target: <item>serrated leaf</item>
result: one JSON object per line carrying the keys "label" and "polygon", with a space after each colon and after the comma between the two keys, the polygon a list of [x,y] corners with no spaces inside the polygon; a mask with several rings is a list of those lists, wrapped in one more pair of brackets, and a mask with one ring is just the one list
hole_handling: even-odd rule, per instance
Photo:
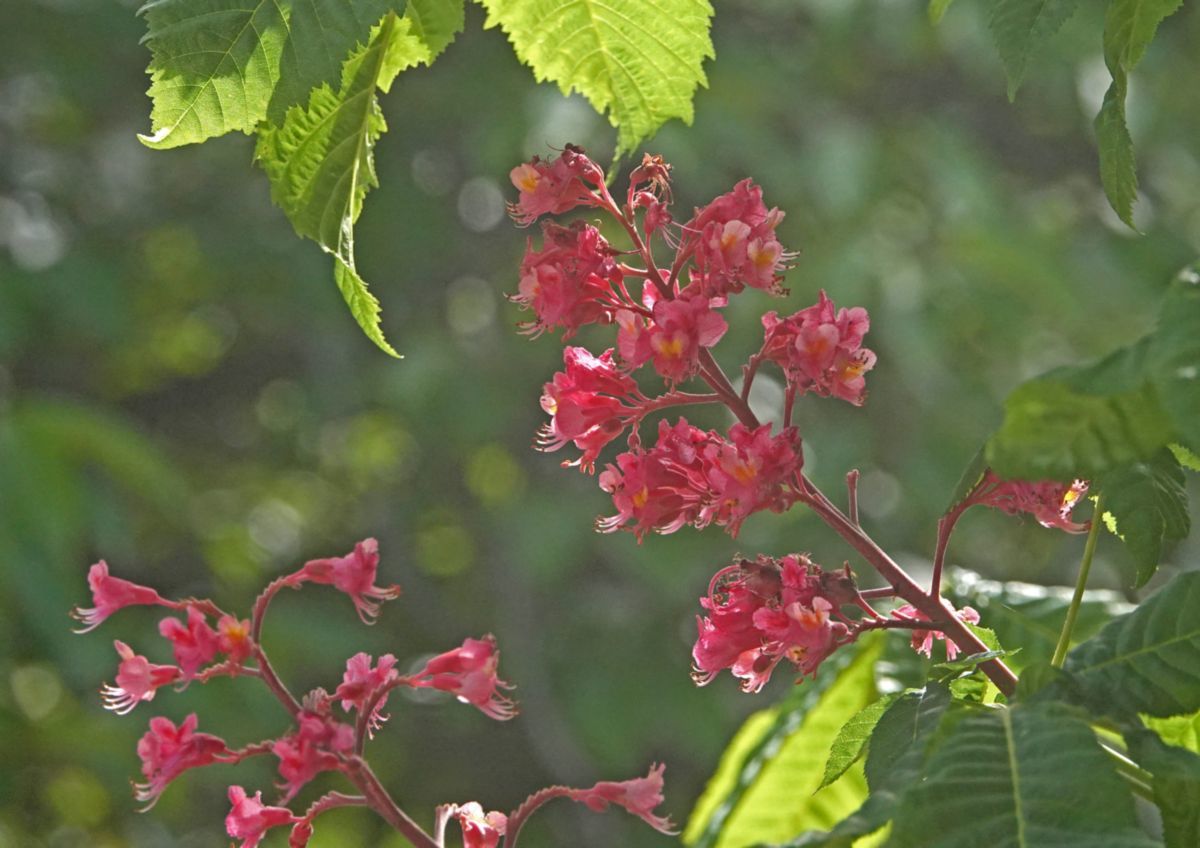
{"label": "serrated leaf", "polygon": [[1183,471],[1169,450],[1163,449],[1150,461],[1133,463],[1111,470],[1096,480],[1094,487],[1105,496],[1105,526],[1124,542],[1133,558],[1137,571],[1136,587],[1144,585],[1157,570],[1164,539],[1183,539],[1190,531],[1188,500]]}
{"label": "serrated leaf", "polygon": [[757,713],[732,742],[729,750],[739,756],[725,756],[696,806],[683,835],[683,843],[707,848],[741,848],[763,842],[781,842],[805,829],[828,827],[861,804],[866,794],[865,781],[854,771],[814,795],[826,755],[846,715],[858,710],[875,699],[874,664],[882,649],[882,639],[868,639],[843,648],[825,662],[816,680],[803,682],[787,700],[767,713],[768,719]]}
{"label": "serrated leaf", "polygon": [[995,44],[1004,64],[1008,80],[1008,97],[1013,100],[1023,79],[1029,57],[1056,33],[1075,10],[1078,0],[994,0],[988,23]]}
{"label": "serrated leaf", "polygon": [[1142,731],[1125,735],[1130,753],[1142,767],[1153,773],[1154,798],[1162,813],[1164,842],[1167,848],[1194,848],[1200,844],[1200,757],[1192,751],[1167,745],[1152,732]]}
{"label": "serrated leaf", "polygon": [[1200,472],[1200,456],[1179,444],[1173,443],[1168,446],[1177,461],[1184,468],[1193,471]]}
{"label": "serrated leaf", "polygon": [[1161,22],[1181,8],[1182,0],[1111,0],[1106,10],[1104,41],[1106,56],[1129,72],[1141,61]]}
{"label": "serrated leaf", "polygon": [[690,125],[693,115],[692,99],[697,86],[707,85],[702,63],[715,55],[709,33],[713,9],[707,0],[479,0],[488,12],[485,27],[500,26],[509,38],[519,58],[533,69],[536,79],[556,82],[564,95],[577,90],[618,129],[617,155],[629,152],[671,118],[679,118]]}
{"label": "serrated leaf", "polygon": [[275,124],[282,123],[288,107],[307,102],[311,91],[324,84],[336,85],[341,77],[343,62],[360,45],[367,42],[373,29],[388,11],[403,12],[405,0],[287,0],[285,8],[291,8],[288,23],[289,37],[284,45],[279,64],[279,77],[267,106],[267,117]]}
{"label": "serrated leaf", "polygon": [[1159,718],[1141,716],[1145,725],[1156,733],[1165,743],[1195,752],[1200,753],[1200,711],[1189,715],[1183,715]]}
{"label": "serrated leaf", "polygon": [[[977,609],[1003,645],[1021,645],[1021,651],[1010,656],[1006,661],[1015,671],[1051,660],[1072,595],[1071,589],[1014,582],[1003,583],[982,579],[975,573],[955,568],[947,576],[947,594],[957,607],[969,605]],[[1088,590],[1080,604],[1072,637],[1077,643],[1096,633],[1113,617],[1128,612],[1132,607],[1112,591]]]}
{"label": "serrated leaf", "polygon": [[1188,572],[1177,576],[1152,597],[1132,612],[1114,619],[1096,635],[1079,645],[1069,653],[1064,667],[1072,676],[1085,703],[1097,710],[1116,715],[1142,713],[1158,717],[1187,714],[1200,710],[1200,572]]}
{"label": "serrated leaf", "polygon": [[353,229],[367,191],[377,185],[372,149],[387,127],[377,100],[377,89],[386,90],[400,70],[430,59],[433,47],[414,34],[413,18],[388,13],[373,31],[368,45],[355,51],[344,64],[341,85],[336,92],[325,84],[312,92],[306,107],[292,106],[281,126],[261,126],[255,156],[271,181],[273,201],[283,209],[299,235],[312,239],[335,257],[335,281],[353,315],[368,337],[387,353],[397,355],[384,338],[379,325],[379,303],[368,291],[354,261]]}
{"label": "serrated leaf", "polygon": [[1161,307],[1158,327],[1151,337],[1147,361],[1147,370],[1178,435],[1178,441],[1193,454],[1200,451],[1200,275],[1195,268],[1188,268],[1173,281]]}
{"label": "serrated leaf", "polygon": [[852,716],[842,727],[832,744],[819,790],[835,781],[863,756],[872,732],[880,718],[896,699],[900,697],[900,693],[891,693],[876,700]]}
{"label": "serrated leaf", "polygon": [[989,441],[986,448],[989,464],[1000,477],[1025,480],[1091,478],[1128,462],[1148,459],[1171,440],[1172,429],[1153,386],[1146,384],[1136,391],[1105,395],[1089,394],[1074,389],[1062,375],[1056,379],[1040,378],[1018,387],[1005,402],[1005,420]]}
{"label": "serrated leaf", "polygon": [[871,789],[869,796],[859,808],[828,832],[809,832],[788,843],[788,848],[849,848],[862,838],[884,827],[892,817],[904,789],[919,778],[926,753],[943,716],[951,703],[950,693],[944,684],[930,682],[924,688],[903,693],[889,708],[877,724],[868,746],[868,760],[866,770]]}
{"label": "serrated leaf", "polygon": [[930,21],[935,24],[939,24],[946,12],[955,0],[930,0],[927,11]]}
{"label": "serrated leaf", "polygon": [[1135,817],[1133,799],[1096,740],[1090,726],[1060,705],[1039,703],[999,709],[961,708],[948,713],[942,724],[957,718],[926,762],[921,781],[913,784],[903,797],[894,820],[892,844],[896,848],[959,848],[976,845],[992,848],[1152,848],[1158,844],[1140,830]]}
{"label": "serrated leaf", "polygon": [[1101,182],[1109,203],[1122,222],[1136,230],[1133,220],[1133,207],[1137,199],[1138,182],[1133,144],[1126,122],[1127,73],[1119,68],[1113,71],[1113,80],[1104,97],[1101,108],[1094,122],[1099,152]]}
{"label": "serrated leaf", "polygon": [[201,141],[236,130],[250,132],[266,114],[266,108],[279,77],[279,64],[288,36],[289,3],[264,0],[153,0],[140,8],[149,28],[144,39],[151,51],[149,96],[154,100],[151,116],[152,134],[139,137],[147,146],[163,149]]}

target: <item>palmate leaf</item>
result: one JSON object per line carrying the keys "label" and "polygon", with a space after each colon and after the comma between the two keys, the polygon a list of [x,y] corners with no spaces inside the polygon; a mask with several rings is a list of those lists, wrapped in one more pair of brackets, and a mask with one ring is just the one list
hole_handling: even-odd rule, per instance
{"label": "palmate leaf", "polygon": [[1157,570],[1164,539],[1183,539],[1190,532],[1190,519],[1184,473],[1171,451],[1165,448],[1149,461],[1131,463],[1108,472],[1095,481],[1094,488],[1104,494],[1105,523],[1109,530],[1121,538],[1133,558],[1136,570],[1136,586],[1143,586]]}
{"label": "palmate leaf", "polygon": [[1193,751],[1166,744],[1152,732],[1143,730],[1125,735],[1131,754],[1142,767],[1152,772],[1154,798],[1162,813],[1164,842],[1167,848],[1193,848],[1200,843],[1200,757]]}
{"label": "palmate leaf", "polygon": [[1137,192],[1136,166],[1131,138],[1126,124],[1125,109],[1129,75],[1142,58],[1162,21],[1181,6],[1183,0],[1111,0],[1106,11],[1104,31],[1104,57],[1113,81],[1107,92],[1095,123],[1099,148],[1102,184],[1111,205],[1123,222],[1133,228],[1132,211]]}
{"label": "palmate leaf", "polygon": [[714,55],[709,29],[713,10],[708,0],[479,0],[488,12],[485,27],[500,26],[509,38],[519,58],[532,68],[537,79],[555,81],[564,94],[577,90],[618,129],[617,155],[630,151],[672,117],[691,124],[693,113],[692,98],[697,86],[708,84],[701,64]]}
{"label": "palmate leaf", "polygon": [[1030,56],[1059,30],[1063,24],[1075,11],[1078,0],[995,0],[990,13],[989,24],[996,46],[1004,64],[1008,80],[1008,97],[1013,100],[1024,77],[1027,62]]}
{"label": "palmate leaf", "polygon": [[1151,380],[1158,390],[1164,407],[1171,418],[1179,439],[1192,455],[1200,454],[1200,266],[1194,264],[1180,272],[1172,283],[1161,308],[1158,326],[1150,340],[1146,367]]}
{"label": "palmate leaf", "polygon": [[898,848],[959,848],[976,845],[991,848],[1155,848],[1159,843],[1144,834],[1137,825],[1132,796],[1099,746],[1089,725],[1060,704],[1038,703],[998,709],[960,708],[948,713],[938,734],[943,737],[923,768],[923,779],[905,791],[894,820],[891,846]]}
{"label": "palmate leaf", "polygon": [[862,803],[867,789],[861,774],[852,770],[835,783],[813,794],[820,782],[821,769],[844,719],[876,698],[874,667],[882,649],[882,639],[863,639],[855,647],[843,647],[824,664],[816,680],[804,682],[779,706],[751,717],[732,742],[707,788],[697,803],[682,838],[686,845],[723,848],[744,848],[764,842],[781,842],[806,829],[830,827]]}
{"label": "palmate leaf", "polygon": [[1200,572],[1189,572],[1177,576],[1152,597],[1132,612],[1112,620],[1096,635],[1079,645],[1069,653],[1064,668],[1070,673],[1083,701],[1094,709],[1115,715],[1141,713],[1158,717],[1187,714],[1200,710]]}
{"label": "palmate leaf", "polygon": [[290,108],[281,126],[260,127],[256,157],[271,182],[273,200],[284,210],[299,235],[313,240],[335,257],[335,281],[355,319],[368,337],[389,354],[397,355],[380,330],[378,301],[369,291],[355,265],[353,231],[367,191],[377,185],[372,149],[386,127],[376,96],[377,89],[386,92],[398,73],[408,67],[431,61],[461,26],[462,0],[419,0],[410,4],[403,18],[389,12],[373,31],[367,45],[356,50],[344,64],[339,90],[323,85],[313,91],[306,106]]}

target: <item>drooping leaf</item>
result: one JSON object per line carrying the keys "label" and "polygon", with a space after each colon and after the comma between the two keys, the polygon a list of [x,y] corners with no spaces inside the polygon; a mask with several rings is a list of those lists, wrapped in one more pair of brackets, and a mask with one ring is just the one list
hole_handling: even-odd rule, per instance
{"label": "drooping leaf", "polygon": [[1200,271],[1194,266],[1183,270],[1172,283],[1161,307],[1158,325],[1151,338],[1147,361],[1149,377],[1158,390],[1163,406],[1170,416],[1180,442],[1195,456],[1200,450]]}
{"label": "drooping leaf", "polygon": [[849,848],[861,839],[885,826],[893,816],[901,794],[910,785],[919,779],[926,752],[942,719],[951,702],[950,692],[944,684],[931,682],[924,688],[903,693],[887,710],[876,726],[869,743],[866,773],[870,783],[870,794],[860,807],[828,832],[811,831],[788,843],[788,848]]}
{"label": "drooping leaf", "polygon": [[1144,731],[1126,734],[1126,740],[1131,754],[1141,766],[1153,773],[1153,788],[1155,801],[1162,813],[1164,842],[1167,848],[1193,848],[1200,843],[1200,756],[1193,751],[1165,744],[1151,731]]}
{"label": "drooping leaf", "polygon": [[[1000,582],[982,579],[977,573],[955,568],[948,573],[947,594],[957,606],[968,605],[974,607],[1004,645],[1020,645],[1021,650],[1006,657],[1006,663],[1019,672],[1026,667],[1051,660],[1073,592],[1066,587],[1049,587],[1018,582]],[[1077,644],[1100,630],[1113,616],[1127,613],[1132,607],[1114,592],[1102,590],[1089,590],[1084,594],[1071,636]]]}
{"label": "drooping leaf", "polygon": [[1003,424],[987,443],[988,464],[1002,477],[1028,480],[1090,478],[1128,462],[1148,459],[1171,440],[1172,429],[1153,386],[1147,384],[1135,391],[1105,395],[1080,392],[1058,373],[1054,378],[1038,378],[1019,387],[1006,399]]}
{"label": "drooping leaf", "polygon": [[960,848],[973,845],[1001,848],[1152,848],[1158,843],[1143,833],[1136,821],[1132,796],[1097,743],[1090,726],[1061,705],[1035,703],[1000,709],[958,708],[943,718],[943,726],[956,717],[925,765],[921,782],[915,782],[904,794],[894,820],[891,845],[897,848]]}
{"label": "drooping leaf", "polygon": [[335,257],[335,280],[359,326],[379,347],[393,356],[397,355],[384,338],[379,323],[379,306],[355,266],[353,232],[366,192],[377,185],[372,149],[386,126],[375,91],[386,91],[400,70],[430,59],[435,47],[414,33],[414,18],[388,13],[373,31],[369,44],[356,50],[344,64],[341,85],[336,92],[325,84],[312,92],[306,107],[293,106],[281,125],[260,128],[256,157],[271,182],[273,200],[284,210],[299,235],[310,238]]}
{"label": "drooping leaf", "polygon": [[855,714],[845,723],[832,744],[822,780],[818,790],[834,782],[863,756],[872,732],[882,715],[900,695],[896,693],[890,693],[876,700]]}
{"label": "drooping leaf", "polygon": [[882,648],[882,639],[863,639],[854,647],[843,648],[826,662],[815,680],[803,682],[787,700],[768,712],[769,722],[757,713],[732,742],[729,752],[738,751],[739,757],[725,756],[696,806],[683,835],[684,844],[722,848],[742,848],[764,842],[781,842],[808,828],[828,828],[862,803],[867,792],[861,773],[849,771],[842,779],[815,794],[829,749],[847,715],[859,710],[875,699],[874,664]]}
{"label": "drooping leaf", "polygon": [[279,77],[267,107],[267,117],[275,124],[282,123],[288,106],[306,103],[312,90],[324,84],[335,85],[340,81],[343,62],[359,45],[368,42],[371,31],[388,11],[403,12],[404,0],[289,0],[288,38],[284,45],[279,64]]}
{"label": "drooping leaf", "polygon": [[163,149],[201,141],[236,130],[250,132],[266,115],[267,106],[279,78],[280,62],[288,36],[290,2],[273,0],[152,0],[140,8],[149,28],[144,39],[151,51],[149,96],[154,100],[151,116],[152,134],[139,137],[148,146]]}
{"label": "drooping leaf", "polygon": [[930,0],[927,11],[930,21],[935,24],[940,23],[946,12],[955,0]]}
{"label": "drooping leaf", "polygon": [[1137,196],[1137,175],[1132,141],[1126,123],[1126,103],[1129,75],[1140,61],[1162,21],[1178,9],[1183,0],[1111,0],[1106,11],[1104,31],[1104,55],[1112,80],[1095,123],[1100,155],[1102,185],[1112,207],[1124,223],[1133,228],[1132,210]]}
{"label": "drooping leaf", "polygon": [[1171,452],[1165,448],[1148,462],[1137,462],[1116,468],[1097,479],[1094,487],[1104,495],[1104,521],[1109,530],[1122,539],[1134,560],[1137,575],[1136,586],[1143,586],[1157,570],[1164,539],[1182,539],[1190,532],[1190,519],[1184,473]]}
{"label": "drooping leaf", "polygon": [[1013,100],[1023,79],[1029,57],[1054,35],[1073,14],[1077,5],[1077,0],[995,0],[991,7],[989,26],[995,43],[1004,64],[1008,80],[1008,97]]}
{"label": "drooping leaf", "polygon": [[1155,717],[1188,714],[1200,710],[1200,572],[1187,572],[1179,575],[1132,612],[1113,619],[1096,635],[1079,645],[1069,653],[1064,667],[1072,676],[1086,704],[1097,710],[1115,714],[1144,713]]}
{"label": "drooping leaf", "polygon": [[480,0],[488,13],[485,27],[500,26],[508,36],[519,58],[531,67],[538,81],[553,80],[564,94],[578,91],[618,129],[617,154],[628,153],[672,117],[691,124],[693,113],[692,100],[696,87],[707,84],[702,61],[714,56],[709,30],[713,9],[706,0]]}

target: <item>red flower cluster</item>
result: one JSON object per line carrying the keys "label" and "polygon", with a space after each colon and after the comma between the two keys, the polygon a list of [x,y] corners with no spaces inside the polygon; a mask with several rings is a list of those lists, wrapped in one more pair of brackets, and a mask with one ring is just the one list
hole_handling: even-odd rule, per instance
{"label": "red flower cluster", "polygon": [[798,394],[813,392],[822,396],[834,396],[860,406],[865,398],[865,373],[873,368],[877,358],[872,351],[862,347],[863,338],[869,327],[869,318],[865,309],[858,307],[836,311],[833,304],[822,289],[817,304],[780,319],[774,311],[766,313],[762,320],[765,332],[762,356],[780,365]]}
{"label": "red flower cluster", "polygon": [[530,239],[522,262],[518,292],[509,299],[534,312],[536,319],[521,326],[524,332],[535,335],[556,327],[564,328],[564,339],[569,339],[580,327],[594,323],[606,323],[613,318],[612,286],[621,284],[622,276],[614,257],[616,253],[595,227],[577,221],[568,228],[544,221],[543,228],[544,248],[536,251]]}
{"label": "red flower cluster", "polygon": [[[932,647],[935,640],[944,641],[947,662],[954,661],[960,651],[958,645],[941,631],[917,628],[912,631],[911,644],[914,651],[932,659]],[[890,615],[895,619],[903,621],[930,621],[929,617],[909,604],[904,604],[891,611]],[[973,607],[967,606],[955,611],[955,615],[960,621],[974,625],[980,622],[980,615]]]}
{"label": "red flower cluster", "polygon": [[964,503],[963,507],[978,504],[999,509],[1009,514],[1026,513],[1032,515],[1043,527],[1060,529],[1070,533],[1086,533],[1090,527],[1090,522],[1079,523],[1071,520],[1071,515],[1074,508],[1087,492],[1089,487],[1088,481],[1076,480],[1069,484],[1052,481],[1031,482],[1018,480],[1005,480],[997,476],[989,469],[974,491]]}
{"label": "red flower cluster", "polygon": [[720,671],[728,668],[742,683],[743,692],[760,692],[781,660],[789,660],[802,677],[814,675],[821,662],[839,646],[853,640],[854,635],[840,613],[840,605],[849,599],[843,590],[832,588],[841,585],[805,555],[793,553],[778,560],[760,555],[755,561],[743,560],[718,572],[710,583],[708,594],[699,601],[708,614],[697,618],[698,637],[693,650],[694,678],[699,685],[709,684]]}
{"label": "red flower cluster", "polygon": [[[333,694],[317,687],[297,702],[279,678],[263,650],[254,641],[273,596],[283,588],[299,589],[306,583],[331,585],[350,596],[363,622],[371,623],[379,613],[380,603],[399,596],[399,586],[375,586],[379,558],[377,541],[366,538],[345,556],[311,560],[294,572],[272,582],[257,599],[251,619],[237,619],[208,599],[167,600],[150,588],[112,577],[103,561],[93,566],[89,574],[94,606],[72,613],[92,629],[117,610],[130,605],[160,605],[185,612],[186,619],[164,618],[158,631],[170,642],[177,665],[156,665],[121,641],[114,642],[120,661],[115,684],[102,689],[105,706],[121,714],[154,697],[158,688],[170,684],[209,680],[221,674],[261,679],[292,716],[293,725],[280,737],[234,749],[221,737],[198,731],[198,716],[193,713],[178,725],[164,717],[153,717],[137,748],[145,781],[134,786],[135,797],[149,808],[184,771],[216,763],[237,763],[251,756],[272,755],[278,760],[280,806],[264,805],[260,791],[251,796],[241,785],[229,786],[231,809],[226,819],[227,834],[241,841],[241,848],[256,848],[270,828],[290,826],[289,848],[305,848],[313,834],[313,820],[326,810],[349,805],[370,806],[388,821],[409,824],[405,836],[418,845],[442,844],[420,830],[387,793],[362,757],[364,746],[387,717],[383,713],[390,691],[401,686],[444,690],[498,721],[514,718],[517,706],[500,691],[512,687],[498,677],[499,653],[493,636],[465,640],[461,646],[433,657],[414,675],[399,674],[395,655],[383,654],[376,663],[365,651],[351,657]],[[665,820],[651,813],[661,799],[661,769],[650,777],[620,784],[600,784],[579,799],[598,810],[608,802],[620,804],[658,828]],[[494,848],[506,832],[506,815],[484,812],[478,803],[448,809],[461,823],[467,847]],[[316,800],[302,816],[286,806],[322,772],[338,772],[359,790],[359,796],[330,792]],[[344,712],[355,714],[353,723],[336,719],[333,710],[337,701]],[[217,617],[215,630],[207,621]]]}
{"label": "red flower cluster", "polygon": [[682,418],[674,425],[660,421],[658,441],[649,449],[638,447],[619,455],[599,476],[600,488],[612,495],[617,514],[598,520],[597,528],[607,533],[627,527],[641,539],[649,529],[668,534],[688,524],[700,528],[716,523],[736,535],[744,519],[763,508],[783,512],[791,503],[788,486],[803,465],[797,430],[791,427],[772,437],[770,424],[751,430],[740,424],[733,425],[726,439],[714,431],[701,431]]}

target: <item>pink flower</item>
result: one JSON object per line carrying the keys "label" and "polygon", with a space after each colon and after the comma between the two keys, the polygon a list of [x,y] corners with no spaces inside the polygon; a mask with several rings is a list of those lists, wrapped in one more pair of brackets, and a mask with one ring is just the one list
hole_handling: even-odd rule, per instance
{"label": "pink flower", "polygon": [[396,599],[402,591],[398,585],[379,587],[374,585],[379,560],[377,539],[368,538],[357,543],[353,551],[345,556],[312,560],[306,563],[292,578],[293,585],[306,581],[324,585],[331,585],[350,596],[362,621],[366,624],[372,624],[379,613],[379,602]]}
{"label": "pink flower", "polygon": [[498,678],[497,669],[499,657],[494,637],[489,634],[478,640],[469,638],[459,647],[432,658],[415,678],[413,685],[433,688],[454,694],[460,701],[474,705],[486,715],[497,720],[506,720],[515,716],[516,708],[512,700],[500,694],[499,689],[513,687]]}
{"label": "pink flower", "polygon": [[501,837],[506,834],[507,818],[503,813],[493,811],[485,814],[481,805],[477,802],[468,802],[467,804],[456,806],[452,814],[460,823],[463,834],[464,848],[496,848]]}
{"label": "pink flower", "polygon": [[137,752],[142,762],[142,772],[148,782],[134,786],[137,800],[153,805],[169,783],[186,770],[214,763],[228,750],[224,741],[214,735],[195,732],[198,721],[196,714],[192,713],[178,726],[165,717],[151,718],[148,732],[138,741]]}
{"label": "pink flower", "polygon": [[580,327],[594,323],[608,323],[613,309],[613,286],[622,283],[622,275],[614,258],[615,252],[594,226],[578,221],[567,227],[548,222],[542,224],[544,243],[541,250],[534,250],[530,240],[521,265],[518,292],[509,299],[534,313],[537,319],[522,325],[523,332],[535,335],[555,327],[564,327],[564,340],[570,338]]}
{"label": "pink flower", "polygon": [[289,801],[310,781],[321,771],[337,770],[343,757],[354,749],[354,730],[349,725],[336,721],[330,717],[305,710],[301,712],[297,720],[298,727],[295,732],[274,742],[271,750],[279,759],[279,773],[283,779],[284,803]]}
{"label": "pink flower", "polygon": [[88,581],[93,597],[94,606],[90,608],[77,607],[71,611],[71,616],[86,626],[75,633],[85,633],[94,629],[108,617],[122,608],[133,605],[160,605],[173,606],[173,603],[162,598],[156,590],[122,579],[110,576],[107,563],[103,559],[90,567]]}
{"label": "pink flower", "polygon": [[570,797],[597,812],[602,812],[611,804],[619,805],[630,813],[641,818],[661,833],[672,834],[672,825],[669,819],[654,814],[653,810],[663,802],[663,774],[665,765],[652,765],[647,776],[619,782],[604,781],[586,790],[570,790]]}
{"label": "pink flower", "polygon": [[681,252],[692,252],[695,264],[693,279],[708,296],[717,297],[741,291],[745,285],[781,294],[781,275],[792,255],[784,251],[774,232],[784,214],[777,209],[766,210],[761,189],[748,179],[738,183],[732,191],[715,199],[707,206],[698,210],[685,226]]}
{"label": "pink flower", "polygon": [[612,496],[617,514],[597,520],[597,528],[604,533],[629,528],[640,540],[650,528],[660,533],[670,533],[689,523],[697,523],[709,495],[702,450],[710,441],[710,435],[690,425],[682,418],[673,426],[664,420],[659,422],[659,438],[654,447],[648,450],[639,448],[617,455],[615,465],[610,463],[598,478],[600,488]]}
{"label": "pink flower", "polygon": [[[248,796],[243,787],[234,785],[229,787],[228,795],[232,808],[226,819],[227,835],[243,840],[241,848],[256,848],[267,830],[276,827],[303,821],[286,808],[262,805],[262,792],[256,792],[252,798]],[[298,845],[306,844],[307,840]]]}
{"label": "pink flower", "polygon": [[[371,656],[363,651],[348,659],[342,682],[334,693],[333,698],[340,699],[343,710],[348,712],[352,709],[362,711],[369,701],[380,688],[398,679],[399,675],[395,669],[396,657],[391,654],[382,655],[374,669],[371,663]],[[386,692],[374,706],[368,722],[368,732],[372,734],[388,718],[382,714],[387,698]]]}
{"label": "pink flower", "polygon": [[872,369],[876,361],[875,353],[862,347],[863,337],[869,329],[869,318],[865,309],[857,307],[835,311],[833,302],[821,290],[818,303],[780,320],[775,312],[768,312],[762,319],[765,331],[764,353],[766,358],[779,364],[791,385],[801,394],[811,391],[822,396],[834,396],[860,406],[866,398],[864,373]]}
{"label": "pink flower", "polygon": [[310,819],[304,818],[295,823],[289,836],[288,848],[307,848],[314,832],[314,828]]}
{"label": "pink flower", "polygon": [[178,681],[182,675],[178,667],[151,664],[144,656],[138,655],[126,644],[118,640],[113,643],[121,659],[114,686],[106,685],[101,689],[104,707],[122,715],[129,713],[139,702],[153,700],[158,688]]}
{"label": "pink flower", "polygon": [[555,374],[552,381],[545,384],[541,402],[542,407],[551,417],[551,421],[539,431],[537,447],[546,452],[558,450],[570,441],[584,454],[573,462],[564,462],[564,466],[578,465],[588,473],[594,472],[594,464],[604,446],[623,432],[628,417],[635,410],[621,402],[639,394],[634,380],[618,370],[613,362],[611,348],[596,358],[582,347],[568,347],[563,350],[566,370]]}
{"label": "pink flower", "polygon": [[648,284],[644,290],[652,312],[652,320],[647,320],[628,310],[618,311],[616,319],[619,326],[618,345],[622,357],[630,367],[635,368],[652,359],[655,370],[669,382],[677,384],[698,372],[700,351],[713,346],[723,337],[728,328],[725,318],[713,310],[711,300],[694,288],[685,289],[677,298],[669,300],[656,298],[656,288]]}
{"label": "pink flower", "polygon": [[700,600],[709,615],[698,618],[698,638],[693,650],[694,667],[693,678],[700,686],[709,683],[719,671],[727,668],[740,680],[743,691],[758,692],[766,685],[777,664],[787,659],[802,676],[814,675],[820,665],[835,649],[851,639],[848,626],[832,617],[839,616],[837,599],[824,595],[827,573],[805,556],[793,554],[778,560],[760,555],[756,561],[744,560],[717,573],[710,584],[708,595]]}
{"label": "pink flower", "polygon": [[[959,648],[954,641],[946,637],[942,631],[936,630],[914,629],[911,636],[911,647],[918,653],[931,658],[934,639],[945,641],[946,661],[953,661],[959,653]],[[928,617],[910,604],[905,604],[890,612],[893,618],[908,621],[930,621]],[[954,612],[955,616],[961,621],[971,624],[978,624],[980,620],[979,612],[968,606]]]}
{"label": "pink flower", "polygon": [[1052,481],[1031,482],[1018,480],[1004,480],[998,477],[989,469],[969,501],[999,509],[1009,514],[1030,513],[1043,527],[1060,529],[1070,533],[1086,533],[1090,527],[1090,522],[1078,523],[1071,520],[1071,513],[1076,505],[1088,491],[1089,483],[1084,480],[1076,480],[1069,484]]}
{"label": "pink flower", "polygon": [[250,656],[253,651],[254,646],[250,636],[250,620],[240,620],[233,616],[226,614],[219,619],[217,628],[218,646],[220,652],[226,654],[230,662],[241,664]]}
{"label": "pink flower", "polygon": [[187,611],[187,625],[173,617],[164,618],[159,625],[159,631],[161,635],[171,641],[176,661],[180,667],[185,681],[193,678],[200,667],[213,661],[219,649],[219,641],[217,633],[207,624],[204,614],[196,607],[190,606]]}
{"label": "pink flower", "polygon": [[583,153],[583,149],[568,144],[559,158],[548,163],[535,156],[530,162],[518,166],[510,172],[510,180],[520,193],[517,203],[509,205],[509,213],[518,224],[526,227],[543,214],[561,214],[581,205],[596,205],[596,200],[591,187],[598,187],[603,181],[603,171]]}
{"label": "pink flower", "polygon": [[712,521],[727,528],[730,534],[736,536],[743,521],[751,514],[763,509],[782,511],[789,506],[783,489],[802,468],[802,455],[798,431],[794,428],[786,428],[779,435],[771,437],[771,424],[762,425],[752,430],[739,423],[730,428],[728,440],[715,440],[704,448],[705,467],[712,498],[702,517],[703,522]]}

